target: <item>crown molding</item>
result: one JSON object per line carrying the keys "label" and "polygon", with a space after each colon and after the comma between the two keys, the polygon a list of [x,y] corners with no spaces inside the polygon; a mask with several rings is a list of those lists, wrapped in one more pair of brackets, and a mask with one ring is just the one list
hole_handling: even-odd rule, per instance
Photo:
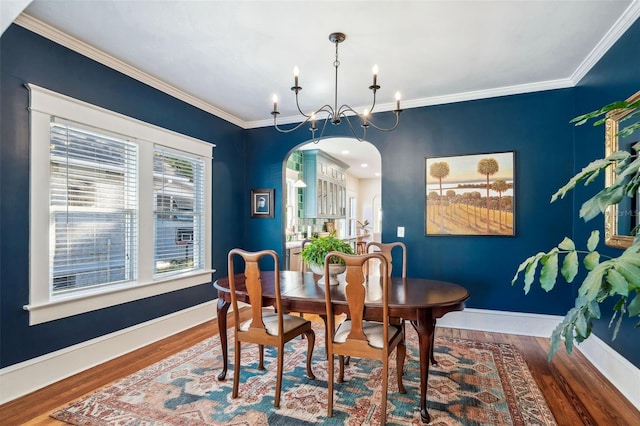
{"label": "crown molding", "polygon": [[640,0],[633,0],[629,6],[585,59],[572,74],[571,79],[574,83],[574,86],[578,84],[592,68],[618,40],[640,16]]}
{"label": "crown molding", "polygon": [[[468,101],[504,96],[567,88],[576,86],[571,79],[560,79],[541,82],[497,88],[484,90],[423,98],[402,101],[402,108],[406,109]],[[273,119],[259,120],[261,121],[246,122],[247,128],[255,128],[273,126]],[[298,115],[278,118],[278,124],[288,124],[299,123],[304,120],[304,117]],[[376,105],[376,109],[375,114],[383,112],[395,110],[396,106],[395,102]],[[363,107],[355,107],[358,109]]]}
{"label": "crown molding", "polygon": [[37,34],[126,75],[165,93],[244,129],[248,126],[244,121],[169,84],[124,62],[79,40],[31,16],[23,12],[13,22]]}
{"label": "crown molding", "polygon": [[[15,23],[59,44],[124,74],[244,129],[267,127],[273,125],[273,119],[267,119],[247,122],[175,87],[122,61],[79,40],[23,12],[16,18]],[[633,0],[626,10],[569,78],[462,93],[402,101],[404,109],[484,99],[496,97],[575,87],[578,83],[640,16],[640,0]],[[279,117],[280,124],[292,124],[302,122],[302,116]],[[379,104],[376,113],[395,110],[395,103]]]}

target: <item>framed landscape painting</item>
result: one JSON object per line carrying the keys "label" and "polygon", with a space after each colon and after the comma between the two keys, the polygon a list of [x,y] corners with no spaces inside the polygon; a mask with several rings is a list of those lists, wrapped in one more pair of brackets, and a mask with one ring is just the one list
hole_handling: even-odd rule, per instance
{"label": "framed landscape painting", "polygon": [[425,199],[425,235],[444,235],[515,236],[515,151],[490,153],[430,158],[425,158],[425,180],[426,184]]}

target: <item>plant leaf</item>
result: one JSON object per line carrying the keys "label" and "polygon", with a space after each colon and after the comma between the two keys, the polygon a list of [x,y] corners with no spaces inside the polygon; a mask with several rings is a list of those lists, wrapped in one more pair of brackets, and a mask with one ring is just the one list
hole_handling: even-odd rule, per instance
{"label": "plant leaf", "polygon": [[623,275],[619,273],[616,269],[608,269],[606,279],[611,286],[611,290],[610,294],[618,294],[625,297],[629,295],[629,285],[627,281]]}
{"label": "plant leaf", "polygon": [[530,289],[531,284],[533,283],[536,269],[539,261],[544,254],[545,253],[539,252],[529,264],[526,268],[524,281],[525,287],[525,294],[527,294]]}
{"label": "plant leaf", "polygon": [[599,240],[600,232],[597,230],[593,230],[587,242],[587,247],[588,251],[593,252],[597,246],[599,242]]}
{"label": "plant leaf", "polygon": [[586,305],[589,312],[592,318],[596,318],[598,319],[601,317],[599,304],[597,301],[593,300]]}
{"label": "plant leaf", "polygon": [[586,256],[585,257],[583,262],[586,268],[591,271],[599,265],[599,262],[600,256],[598,252],[592,251]]}
{"label": "plant leaf", "polygon": [[600,170],[605,168],[612,164],[611,162],[605,159],[599,159],[590,163],[582,169],[579,173],[574,176],[562,187],[552,195],[551,202],[557,201],[558,197],[563,198],[569,190],[573,189],[577,184],[579,182],[583,180],[588,178],[591,174],[600,172]]}
{"label": "plant leaf", "polygon": [[573,251],[568,253],[564,259],[563,264],[561,270],[562,275],[568,283],[571,283],[577,274],[578,270],[578,265],[579,265],[577,252]]}
{"label": "plant leaf", "polygon": [[640,293],[637,293],[635,297],[632,299],[627,308],[630,317],[636,316],[640,316]]}
{"label": "plant leaf", "polygon": [[558,253],[552,251],[549,255],[544,262],[540,272],[540,283],[542,288],[547,292],[551,290],[555,285],[558,273]]}
{"label": "plant leaf", "polygon": [[584,314],[580,314],[576,316],[575,329],[578,335],[584,338],[586,338],[588,333],[588,322],[586,317]]}
{"label": "plant leaf", "polygon": [[564,250],[570,251],[575,250],[575,246],[574,242],[570,239],[566,237],[562,240],[562,241],[558,246],[559,249]]}
{"label": "plant leaf", "polygon": [[[521,263],[518,268],[511,282],[513,286],[517,280],[518,276],[520,272],[524,271],[528,264],[536,258],[536,254],[528,258]],[[525,291],[526,295],[527,291]]]}
{"label": "plant leaf", "polygon": [[634,288],[640,288],[640,267],[633,264],[626,259],[621,257],[617,259],[615,267],[617,271],[621,273],[628,282]]}
{"label": "plant leaf", "polygon": [[584,296],[588,300],[594,300],[597,296],[601,288],[602,284],[602,280],[604,272],[603,268],[597,267],[588,273],[586,277],[578,291],[579,296]]}

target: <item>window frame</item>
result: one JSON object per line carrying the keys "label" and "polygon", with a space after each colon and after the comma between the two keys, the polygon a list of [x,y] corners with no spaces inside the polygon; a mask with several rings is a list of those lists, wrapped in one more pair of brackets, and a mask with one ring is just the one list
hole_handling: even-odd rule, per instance
{"label": "window frame", "polygon": [[[25,84],[29,91],[30,131],[30,225],[29,304],[23,307],[29,314],[29,324],[33,325],[166,293],[211,282],[211,274],[216,271],[211,268],[211,189],[213,144],[158,127],[52,91],[32,84]],[[127,136],[138,145],[138,213],[137,277],[133,280],[120,284],[74,292],[68,295],[52,296],[49,281],[49,242],[52,237],[49,226],[50,166],[50,124],[53,117]],[[202,269],[165,276],[153,276],[154,233],[153,166],[154,148],[159,146],[201,157],[205,160],[204,181],[205,208],[204,217],[204,264]]]}

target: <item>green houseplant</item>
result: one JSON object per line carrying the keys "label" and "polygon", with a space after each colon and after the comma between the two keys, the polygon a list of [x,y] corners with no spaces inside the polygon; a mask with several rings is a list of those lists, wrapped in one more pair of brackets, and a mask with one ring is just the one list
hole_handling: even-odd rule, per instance
{"label": "green houseplant", "polygon": [[[609,326],[614,325],[613,338],[617,335],[623,316],[640,317],[640,234],[637,227],[630,232],[633,237],[631,244],[618,256],[604,256],[596,250],[601,237],[598,230],[592,231],[584,250],[578,250],[573,240],[565,238],[548,252],[540,252],[528,258],[520,264],[512,281],[512,286],[517,280],[520,273],[524,273],[524,292],[528,293],[538,271],[537,280],[544,291],[549,291],[554,287],[559,273],[570,284],[582,270],[584,278],[579,288],[574,307],[568,311],[563,320],[552,333],[549,360],[554,355],[564,337],[567,353],[572,353],[574,341],[580,343],[590,336],[593,324],[591,320],[600,318],[600,304],[609,299],[615,300],[614,311]],[[615,180],[582,204],[579,215],[586,222],[605,212],[609,206],[618,205],[623,199],[637,197],[640,186],[640,142],[629,143],[629,150],[620,149],[603,158],[592,161],[552,196],[551,203],[563,197],[580,182],[589,185],[601,174],[613,168]],[[574,118],[571,122],[580,125],[597,118],[593,126],[604,124],[611,113],[625,114],[619,123],[625,123],[616,134],[618,138],[628,137],[640,128],[640,99],[635,96],[626,101],[615,102],[590,113]]]}
{"label": "green houseplant", "polygon": [[[303,260],[310,268],[313,272],[319,275],[324,275],[324,264],[325,258],[329,252],[334,251],[342,252],[348,254],[354,254],[353,250],[350,244],[335,237],[335,232],[330,235],[323,237],[312,238],[310,243],[306,244],[301,252],[301,256]],[[334,285],[339,283],[335,275],[345,271],[344,261],[333,256],[330,261],[332,264],[330,267],[330,284]],[[320,285],[324,283],[324,277],[319,280]]]}

